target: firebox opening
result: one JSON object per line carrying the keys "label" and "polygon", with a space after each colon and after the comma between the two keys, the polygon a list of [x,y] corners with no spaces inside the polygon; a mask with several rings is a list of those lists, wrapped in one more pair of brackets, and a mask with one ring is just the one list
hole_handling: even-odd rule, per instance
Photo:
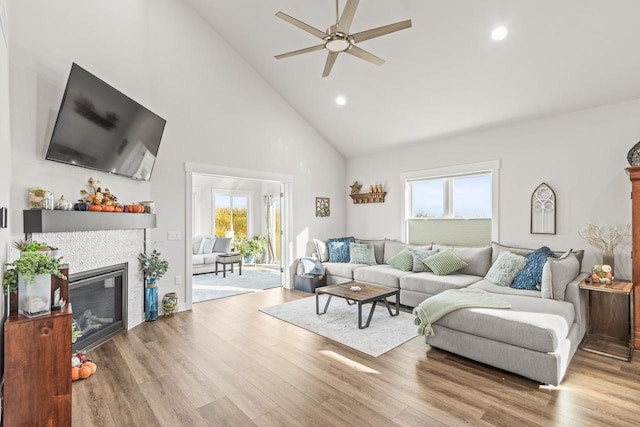
{"label": "firebox opening", "polygon": [[73,351],[84,349],[90,350],[107,341],[120,332],[127,329],[127,263],[124,263],[69,275],[69,299],[73,308],[73,319],[78,329],[82,331],[82,335],[73,345]]}

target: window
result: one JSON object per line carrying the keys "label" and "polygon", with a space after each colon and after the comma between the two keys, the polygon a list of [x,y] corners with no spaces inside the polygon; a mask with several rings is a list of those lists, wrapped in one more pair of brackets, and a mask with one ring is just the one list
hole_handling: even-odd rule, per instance
{"label": "window", "polygon": [[467,175],[444,177],[429,179],[417,179],[408,181],[410,188],[410,199],[411,209],[410,218],[492,218],[492,173],[480,173]]}
{"label": "window", "polygon": [[214,224],[215,234],[222,237],[228,236],[239,237],[246,237],[249,235],[250,201],[250,196],[244,195],[214,192],[213,196],[214,212]]}

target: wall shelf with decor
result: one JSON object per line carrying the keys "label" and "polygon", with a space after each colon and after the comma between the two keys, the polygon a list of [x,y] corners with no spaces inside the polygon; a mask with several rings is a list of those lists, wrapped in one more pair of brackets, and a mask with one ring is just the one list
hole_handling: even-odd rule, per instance
{"label": "wall shelf with decor", "polygon": [[80,211],[46,210],[23,210],[24,230],[25,234],[35,233],[58,232],[113,230],[143,229],[156,227],[156,214],[138,213],[140,214],[129,213],[92,212]]}
{"label": "wall shelf with decor", "polygon": [[376,203],[384,203],[387,192],[382,192],[378,193],[353,194],[349,195],[353,200],[353,204]]}

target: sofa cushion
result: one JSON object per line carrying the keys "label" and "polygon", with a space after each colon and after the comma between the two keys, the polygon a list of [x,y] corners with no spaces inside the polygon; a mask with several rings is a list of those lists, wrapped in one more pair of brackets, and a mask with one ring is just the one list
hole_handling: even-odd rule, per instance
{"label": "sofa cushion", "polygon": [[513,295],[528,296],[532,297],[541,298],[541,292],[536,289],[533,290],[517,289],[510,287],[501,286],[491,283],[488,279],[483,279],[469,286],[469,288],[478,288],[489,292],[501,294]]}
{"label": "sofa cushion", "polygon": [[370,244],[373,246],[375,259],[377,264],[382,264],[383,260],[384,248],[385,240],[374,240],[356,239],[357,244],[358,243]]}
{"label": "sofa cushion", "polygon": [[467,267],[467,263],[462,260],[450,250],[443,250],[429,257],[423,261],[427,267],[429,267],[436,275],[447,275]]}
{"label": "sofa cushion", "polygon": [[[531,249],[509,246],[503,245],[496,242],[491,242],[492,252],[492,259],[494,263],[501,252],[506,250],[513,253],[524,256],[535,251],[535,249]],[[580,268],[584,257],[584,250],[572,251],[578,260]],[[553,251],[553,254],[558,257],[562,256],[565,251]]]}
{"label": "sofa cushion", "polygon": [[413,254],[407,249],[403,249],[397,254],[390,258],[388,264],[393,267],[400,270],[408,272],[412,270],[413,264]]}
{"label": "sofa cushion", "polygon": [[204,254],[203,256],[204,260],[204,264],[214,264],[217,258],[217,255],[220,253],[211,253],[209,254]]}
{"label": "sofa cushion", "polygon": [[395,240],[385,239],[384,246],[383,261],[384,265],[389,263],[389,259],[404,249],[421,249],[428,250],[432,248],[432,244],[426,245],[414,245],[408,244]]}
{"label": "sofa cushion", "polygon": [[383,264],[383,265],[368,266],[354,270],[354,279],[358,281],[376,284],[393,288],[398,288],[400,285],[400,279],[408,275],[412,275],[412,273],[394,268],[392,266]]}
{"label": "sofa cushion", "polygon": [[316,251],[318,257],[321,262],[328,262],[329,260],[329,254],[326,241],[318,239],[313,239],[313,241]]}
{"label": "sofa cushion", "polygon": [[232,238],[225,238],[217,237],[215,241],[215,243],[213,247],[213,252],[222,253],[229,253]]}
{"label": "sofa cushion", "polygon": [[566,287],[579,273],[579,263],[576,256],[569,251],[564,255],[557,259],[553,258],[548,259],[543,269],[541,289],[542,298],[552,298],[556,300],[564,301],[565,297]]}
{"label": "sofa cushion", "polygon": [[327,275],[337,276],[353,280],[354,277],[353,272],[357,269],[363,267],[369,267],[365,264],[339,263],[326,262],[322,264]]}
{"label": "sofa cushion", "polygon": [[364,243],[355,243],[353,242],[349,244],[349,254],[350,258],[349,262],[352,263],[372,265],[376,265],[377,264],[374,253],[374,249],[372,244]]}
{"label": "sofa cushion", "polygon": [[512,305],[511,309],[469,308],[454,311],[441,318],[436,324],[455,330],[504,343],[541,352],[554,352],[567,336],[575,318],[574,308],[572,304],[567,302],[513,295],[504,294],[499,297]]}
{"label": "sofa cushion", "polygon": [[444,276],[439,276],[431,272],[424,272],[407,275],[400,278],[400,288],[406,290],[434,295],[448,289],[457,289],[466,287],[480,280],[482,277],[460,274],[451,274]]}
{"label": "sofa cushion", "polygon": [[356,241],[353,237],[343,237],[341,238],[333,238],[327,240],[327,246],[329,254],[329,262],[334,263],[349,263],[349,244]]}
{"label": "sofa cushion", "polygon": [[441,250],[448,249],[454,252],[457,256],[468,264],[468,266],[458,272],[464,274],[475,275],[483,277],[487,274],[492,264],[492,249],[490,246],[482,247],[460,247],[454,246],[434,245],[433,248]]}
{"label": "sofa cushion", "polygon": [[542,270],[549,256],[553,256],[553,252],[548,247],[544,246],[539,249],[526,255],[527,263],[523,269],[516,276],[510,286],[516,289],[527,289],[532,290],[537,289],[536,287],[541,284],[542,278]]}
{"label": "sofa cushion", "polygon": [[205,263],[205,255],[203,254],[195,254],[193,255],[192,256],[192,265],[204,265]]}
{"label": "sofa cushion", "polygon": [[415,249],[411,251],[413,255],[413,265],[412,272],[421,272],[432,271],[423,261],[430,256],[435,254],[439,251],[437,249],[427,250],[419,249]]}
{"label": "sofa cushion", "polygon": [[514,254],[505,250],[500,255],[496,261],[491,267],[485,278],[496,285],[503,286],[510,286],[514,279],[527,263],[527,258],[523,256]]}

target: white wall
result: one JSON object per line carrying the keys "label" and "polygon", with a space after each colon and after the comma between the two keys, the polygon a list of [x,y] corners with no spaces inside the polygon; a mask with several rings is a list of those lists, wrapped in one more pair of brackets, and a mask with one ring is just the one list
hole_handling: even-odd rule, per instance
{"label": "white wall", "polygon": [[[10,124],[9,93],[9,52],[2,34],[0,34],[0,207],[10,208],[10,185],[12,168],[11,163]],[[0,228],[0,277],[4,272],[4,263],[7,262],[7,247],[10,241],[10,233],[8,228]],[[0,333],[0,376],[3,371],[3,357],[4,353],[3,348],[3,327]],[[5,310],[5,302],[0,305],[0,319],[4,320]],[[4,301],[4,298],[0,298],[0,301]]]}
{"label": "white wall", "polygon": [[[358,180],[366,188],[373,183],[383,183],[388,193],[384,204],[347,205],[347,231],[358,238],[401,238],[401,173],[418,170],[500,159],[500,165],[499,235],[501,242],[529,247],[549,246],[553,249],[585,249],[586,254],[583,269],[588,269],[600,259],[601,254],[578,236],[577,231],[590,222],[603,226],[631,223],[630,183],[625,171],[627,151],[640,139],[640,100],[636,100],[547,118],[490,129],[453,137],[406,146],[381,154],[375,154],[349,159],[347,163],[347,182]],[[557,234],[553,236],[530,235],[530,200],[533,190],[543,181],[555,190],[557,198]],[[616,271],[619,278],[631,278],[630,243],[616,251]]]}
{"label": "white wall", "polygon": [[[160,282],[159,293],[174,292],[185,302],[185,285],[175,286],[173,276],[186,274],[184,237],[192,232],[186,229],[186,185],[185,162],[219,165],[293,176],[291,248],[294,256],[304,254],[304,244],[310,236],[327,237],[344,233],[345,160],[189,7],[182,2],[173,0],[32,0],[11,3],[9,13],[11,21],[12,157],[14,171],[11,189],[11,233],[19,237],[22,232],[21,210],[26,206],[26,189],[37,184],[74,200],[90,175],[96,177],[123,201],[155,200],[159,226],[151,232],[152,243],[169,259],[170,271]],[[76,62],[166,119],[167,123],[151,182],[144,183],[45,161],[44,153],[72,62]],[[318,195],[332,198],[333,215],[329,218],[315,218],[314,201]],[[167,231],[181,231],[183,241],[167,241]]]}

